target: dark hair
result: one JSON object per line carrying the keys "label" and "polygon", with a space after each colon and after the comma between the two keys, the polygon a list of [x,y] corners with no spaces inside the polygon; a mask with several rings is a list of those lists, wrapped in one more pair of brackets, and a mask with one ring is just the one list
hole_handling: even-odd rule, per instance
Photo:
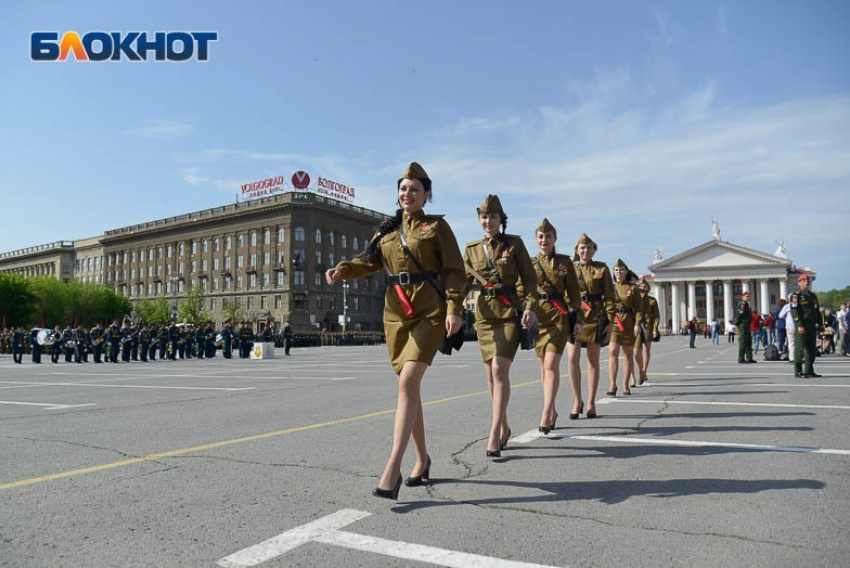
{"label": "dark hair", "polygon": [[430,179],[426,178],[400,178],[397,183],[397,190],[400,186],[401,182],[405,179],[414,179],[422,184],[425,192],[428,194],[427,198],[427,202],[432,202],[432,184]]}
{"label": "dark hair", "polygon": [[399,227],[402,221],[403,210],[400,208],[396,211],[395,216],[389,218],[384,221],[377,227],[375,236],[371,240],[363,252],[357,257],[367,262],[372,262],[377,259],[379,252],[378,247],[383,236],[387,235]]}

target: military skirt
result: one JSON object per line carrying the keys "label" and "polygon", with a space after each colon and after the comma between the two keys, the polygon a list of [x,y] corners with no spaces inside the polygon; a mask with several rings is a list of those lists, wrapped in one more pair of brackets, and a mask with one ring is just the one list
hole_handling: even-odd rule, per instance
{"label": "military skirt", "polygon": [[562,322],[539,328],[539,333],[535,351],[538,357],[543,357],[546,352],[553,352],[563,356],[566,344],[571,335],[572,331],[568,318],[564,317]]}
{"label": "military skirt", "polygon": [[509,319],[492,321],[479,320],[475,322],[475,327],[483,362],[487,362],[498,356],[513,361],[520,343],[520,327],[514,318]]}
{"label": "military skirt", "polygon": [[612,329],[610,342],[623,346],[634,347],[637,339],[634,333],[635,321],[634,317],[630,315],[624,317],[620,314],[620,319],[622,320],[624,331],[620,331],[615,321]]}
{"label": "military skirt", "polygon": [[440,314],[433,316],[425,316],[399,321],[390,321],[384,320],[384,329],[390,360],[395,373],[399,374],[407,361],[413,361],[422,362],[431,365],[437,351],[441,345],[445,336],[445,326],[446,316]]}
{"label": "military skirt", "polygon": [[582,327],[582,331],[580,334],[576,334],[575,338],[575,342],[585,346],[592,344],[597,344],[596,340],[597,330],[597,321],[595,315],[585,316],[585,322]]}

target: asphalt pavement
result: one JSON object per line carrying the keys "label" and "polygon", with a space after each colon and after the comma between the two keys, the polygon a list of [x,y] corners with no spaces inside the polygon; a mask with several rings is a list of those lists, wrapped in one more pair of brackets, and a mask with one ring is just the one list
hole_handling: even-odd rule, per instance
{"label": "asphalt pavement", "polygon": [[[572,403],[563,362],[557,429],[545,437],[537,432],[543,398],[534,352],[519,352],[513,367],[509,417],[513,436],[499,460],[484,456],[491,409],[477,344],[469,343],[451,357],[438,355],[422,386],[432,482],[423,488],[402,488],[397,503],[371,497],[390,450],[397,386],[384,346],[304,348],[269,361],[215,360],[93,365],[12,363],[11,355],[0,355],[0,567],[148,566],[505,566],[846,566],[850,552],[850,358],[828,355],[815,361],[822,378],[796,379],[787,361],[737,365],[737,346],[700,338],[692,350],[684,337],[666,337],[654,347],[648,382],[628,396],[606,397],[608,363],[603,359],[596,418],[567,419]],[[415,460],[411,445],[402,472],[407,476]]]}

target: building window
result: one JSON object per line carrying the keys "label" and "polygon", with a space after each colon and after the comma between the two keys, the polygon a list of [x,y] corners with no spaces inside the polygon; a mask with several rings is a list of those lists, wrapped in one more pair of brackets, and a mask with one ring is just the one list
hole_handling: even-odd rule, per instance
{"label": "building window", "polygon": [[136,253],[134,250],[131,254],[131,262],[134,263],[136,262]]}
{"label": "building window", "polygon": [[225,250],[231,250],[232,246],[232,238],[229,234],[225,239]]}
{"label": "building window", "polygon": [[154,249],[152,248],[147,252],[149,253],[148,255],[149,261],[153,261],[154,259]]}
{"label": "building window", "polygon": [[226,256],[225,259],[225,268],[226,270],[230,270],[231,268],[231,260],[232,260],[230,256]]}
{"label": "building window", "polygon": [[213,260],[213,270],[218,271],[220,266],[220,259],[217,257],[216,256]]}
{"label": "building window", "polygon": [[335,266],[335,257],[334,253],[328,253],[328,266],[331,267]]}
{"label": "building window", "polygon": [[357,237],[355,237],[357,236],[353,237],[352,245],[352,249],[355,251],[358,251],[359,249],[359,241]]}
{"label": "building window", "polygon": [[179,293],[183,293],[184,289],[184,282],[181,280],[179,280],[178,283],[178,291]]}
{"label": "building window", "polygon": [[322,276],[320,272],[316,272],[315,275],[314,282],[315,286],[320,286],[321,284],[321,276]]}
{"label": "building window", "polygon": [[354,309],[355,311],[359,311],[360,309],[360,299],[355,297],[353,300],[354,305]]}
{"label": "building window", "polygon": [[231,278],[226,276],[225,277],[223,283],[224,290],[227,291],[230,289]]}
{"label": "building window", "polygon": [[202,242],[201,249],[202,253],[207,253],[208,251],[208,243],[207,239],[203,239]]}
{"label": "building window", "polygon": [[250,235],[250,238],[251,246],[256,246],[257,244],[257,235],[256,231],[252,231]]}
{"label": "building window", "polygon": [[284,272],[280,271],[276,273],[277,282],[277,286],[283,286],[284,284]]}
{"label": "building window", "polygon": [[264,232],[264,244],[266,245],[270,245],[271,243],[271,232],[269,229],[265,229]]}
{"label": "building window", "polygon": [[341,238],[341,247],[343,248],[347,248],[347,239],[346,235],[342,235]]}
{"label": "building window", "polygon": [[250,257],[250,264],[251,268],[256,268],[256,263],[257,265],[256,259],[257,261],[257,255],[254,253],[252,253]]}
{"label": "building window", "polygon": [[218,291],[219,287],[219,279],[218,277],[214,277],[213,279],[212,286],[212,290],[214,291]]}
{"label": "building window", "polygon": [[178,266],[178,274],[182,276],[184,273],[184,264],[182,261]]}
{"label": "building window", "polygon": [[211,298],[210,301],[210,310],[215,311],[216,309],[216,298]]}
{"label": "building window", "polygon": [[244,264],[244,256],[242,255],[238,255],[237,258],[237,268],[243,268]]}
{"label": "building window", "polygon": [[262,284],[264,287],[268,287],[270,284],[270,275],[267,273],[263,273]]}
{"label": "building window", "polygon": [[178,255],[179,257],[183,257],[184,255],[184,244],[182,243],[181,242],[178,246]]}
{"label": "building window", "polygon": [[192,260],[191,263],[191,273],[193,273],[193,274],[197,272],[197,262],[196,260]]}
{"label": "building window", "polygon": [[248,296],[247,299],[247,309],[250,310],[254,308],[253,296]]}
{"label": "building window", "polygon": [[237,236],[237,248],[242,248],[244,245],[244,235],[240,232]]}
{"label": "building window", "polygon": [[148,283],[147,288],[147,294],[149,297],[152,293],[152,291],[153,287],[151,283]]}
{"label": "building window", "polygon": [[316,270],[321,270],[321,261],[322,255],[321,251],[315,251],[315,260]]}
{"label": "building window", "polygon": [[251,288],[255,288],[257,284],[256,273],[251,273],[249,276],[249,287]]}
{"label": "building window", "polygon": [[285,255],[284,251],[278,251],[278,263],[284,263],[285,259]]}
{"label": "building window", "polygon": [[303,286],[305,282],[304,274],[305,273],[300,271],[296,271],[294,272],[293,273],[293,285],[296,286]]}
{"label": "building window", "polygon": [[202,259],[202,272],[205,273],[207,272],[208,268],[208,260],[206,259]]}
{"label": "building window", "polygon": [[236,283],[237,289],[241,290],[243,287],[243,279],[242,275],[238,275],[237,278]]}
{"label": "building window", "polygon": [[220,249],[220,241],[218,237],[213,238],[213,252],[218,252]]}
{"label": "building window", "polygon": [[171,283],[170,281],[166,281],[166,285],[165,289],[166,293],[171,293]]}
{"label": "building window", "polygon": [[270,252],[265,252],[263,256],[263,261],[264,265],[266,265],[270,264]]}
{"label": "building window", "polygon": [[304,242],[305,240],[305,232],[304,228],[301,227],[297,227],[294,232],[294,238],[295,242]]}
{"label": "building window", "polygon": [[166,254],[167,258],[171,258],[172,256],[172,246],[170,245],[168,245],[166,250]]}
{"label": "building window", "polygon": [[283,228],[279,228],[278,230],[277,239],[278,243],[284,243],[285,241],[285,232]]}
{"label": "building window", "polygon": [[321,244],[322,242],[322,234],[320,229],[316,229],[315,234],[315,243],[317,244]]}
{"label": "building window", "polygon": [[171,274],[171,265],[169,264],[170,265],[166,265],[166,276],[170,276]]}
{"label": "building window", "polygon": [[275,295],[275,309],[279,310],[282,306],[282,299],[281,295]]}
{"label": "building window", "polygon": [[260,296],[260,309],[262,310],[266,309],[266,296]]}
{"label": "building window", "polygon": [[197,241],[192,241],[191,248],[191,253],[193,256],[197,254]]}
{"label": "building window", "polygon": [[328,235],[328,243],[332,246],[336,245],[335,244],[335,239],[334,234],[333,232],[329,232]]}

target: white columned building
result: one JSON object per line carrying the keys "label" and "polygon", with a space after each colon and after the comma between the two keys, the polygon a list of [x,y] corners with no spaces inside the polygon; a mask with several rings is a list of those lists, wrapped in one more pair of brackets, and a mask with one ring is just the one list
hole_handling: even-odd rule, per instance
{"label": "white columned building", "polygon": [[[660,327],[666,332],[678,333],[687,320],[694,317],[703,322],[722,317],[721,330],[735,318],[735,303],[740,300],[743,291],[750,291],[750,305],[762,314],[775,312],[780,298],[788,298],[789,290],[795,289],[797,276],[801,273],[785,256],[784,242],[773,255],[721,240],[719,228],[715,222],[712,240],[663,260],[657,250],[655,263],[648,267],[654,281],[653,294],[658,301],[661,318]],[[804,271],[814,277],[814,272]]]}

